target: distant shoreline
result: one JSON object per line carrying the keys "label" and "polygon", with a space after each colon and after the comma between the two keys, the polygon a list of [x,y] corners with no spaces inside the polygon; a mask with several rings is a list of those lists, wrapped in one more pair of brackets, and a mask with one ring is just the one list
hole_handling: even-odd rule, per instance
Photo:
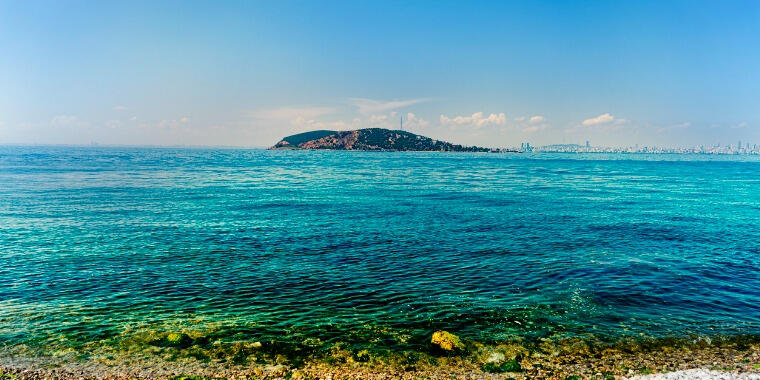
{"label": "distant shoreline", "polygon": [[743,153],[719,152],[693,152],[653,151],[648,152],[619,150],[611,151],[548,151],[538,150],[531,152],[520,151],[509,148],[483,148],[491,150],[485,151],[442,151],[420,150],[366,150],[328,149],[324,148],[316,149],[293,148],[287,149],[271,149],[271,147],[261,146],[189,145],[125,145],[105,144],[101,145],[79,144],[40,144],[18,143],[1,143],[0,148],[64,148],[87,149],[155,149],[178,150],[237,150],[270,151],[319,151],[342,152],[374,152],[397,153],[421,153],[425,152],[440,153],[477,153],[500,154],[557,155],[607,155],[616,154],[630,156],[640,155],[645,156],[676,156],[681,155],[685,156],[728,157],[760,157],[760,153],[749,152]]}

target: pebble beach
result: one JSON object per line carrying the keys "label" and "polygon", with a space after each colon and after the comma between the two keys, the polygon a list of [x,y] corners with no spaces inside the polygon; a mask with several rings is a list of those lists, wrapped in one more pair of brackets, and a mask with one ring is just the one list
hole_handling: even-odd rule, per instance
{"label": "pebble beach", "polygon": [[365,379],[369,380],[392,379],[554,379],[562,380],[589,379],[636,379],[647,380],[670,379],[760,379],[760,344],[732,344],[663,346],[653,349],[636,349],[630,346],[599,349],[575,345],[559,346],[554,350],[538,351],[524,351],[523,347],[514,345],[484,346],[473,345],[470,341],[467,345],[468,351],[452,355],[440,351],[413,364],[393,364],[386,358],[371,358],[367,361],[357,361],[353,356],[344,355],[341,360],[309,360],[298,364],[281,357],[269,363],[231,364],[225,361],[201,361],[189,359],[170,361],[152,358],[77,360],[75,356],[57,358],[5,356],[0,360],[0,379],[109,379],[117,380],[140,379],[329,379]]}

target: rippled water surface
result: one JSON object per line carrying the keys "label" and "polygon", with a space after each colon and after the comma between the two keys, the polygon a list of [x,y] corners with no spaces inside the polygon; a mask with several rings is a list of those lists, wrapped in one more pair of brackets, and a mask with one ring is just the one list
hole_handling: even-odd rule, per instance
{"label": "rippled water surface", "polygon": [[309,341],[401,348],[421,346],[434,330],[446,329],[469,339],[487,342],[516,338],[593,336],[602,340],[630,336],[760,334],[760,159],[745,156],[533,155],[170,149],[0,147],[0,346],[75,347],[96,342],[116,342],[144,331],[199,330],[219,341],[257,340],[290,343]]}

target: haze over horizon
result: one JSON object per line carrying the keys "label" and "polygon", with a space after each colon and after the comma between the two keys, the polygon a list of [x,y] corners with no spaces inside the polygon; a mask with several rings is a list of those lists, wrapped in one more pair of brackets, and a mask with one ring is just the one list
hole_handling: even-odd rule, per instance
{"label": "haze over horizon", "polygon": [[397,128],[401,116],[408,131],[460,144],[499,147],[592,141],[592,145],[678,145],[760,143],[760,3],[751,1],[531,2],[480,2],[310,1],[240,2],[133,1],[5,2],[0,3],[0,144],[69,144],[270,146],[286,135],[317,129]]}

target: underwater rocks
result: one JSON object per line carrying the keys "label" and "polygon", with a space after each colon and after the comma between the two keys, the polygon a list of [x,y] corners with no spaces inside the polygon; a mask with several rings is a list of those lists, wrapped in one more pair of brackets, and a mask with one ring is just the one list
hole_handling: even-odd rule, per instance
{"label": "underwater rocks", "polygon": [[[161,341],[145,351],[108,350],[106,346],[90,346],[84,351],[66,356],[36,356],[30,351],[0,351],[0,380],[51,379],[167,379],[184,377],[189,380],[204,379],[352,379],[494,379],[591,379],[602,380],[619,379],[700,368],[706,372],[719,372],[724,379],[760,379],[760,338],[751,336],[720,339],[673,339],[621,341],[613,344],[577,339],[543,339],[539,342],[514,340],[497,343],[485,343],[463,338],[446,331],[420,337],[421,351],[370,349],[342,342],[334,343],[329,351],[317,350],[305,351],[306,346],[290,346],[270,340],[244,340],[227,342],[186,330],[150,333],[144,342]],[[681,377],[643,377],[649,379],[685,378]],[[186,348],[180,346],[188,344],[188,339],[192,339],[192,345]],[[697,372],[680,372],[687,375]]]}
{"label": "underwater rocks", "polygon": [[443,330],[434,332],[431,339],[431,343],[438,346],[444,351],[463,350],[465,346],[461,341],[459,337],[453,334]]}
{"label": "underwater rocks", "polygon": [[182,333],[169,333],[165,338],[163,343],[167,346],[174,347],[179,347],[183,348],[188,347],[193,344],[193,340],[188,334]]}
{"label": "underwater rocks", "polygon": [[[479,363],[483,363],[481,368],[484,372],[491,373],[514,373],[523,371],[522,360],[531,354],[526,348],[519,344],[482,345],[478,343],[474,343],[474,351],[472,360]],[[530,366],[531,362],[526,362],[526,365]]]}
{"label": "underwater rocks", "polygon": [[482,370],[485,372],[494,373],[517,372],[521,372],[522,368],[520,364],[515,360],[509,360],[511,361],[500,362],[502,363],[489,362],[483,365]]}
{"label": "underwater rocks", "polygon": [[[505,345],[501,347],[477,346],[477,342],[469,342],[468,348],[475,351],[475,356],[465,360],[458,356],[445,355],[433,363],[420,363],[412,368],[354,362],[331,364],[317,360],[298,365],[248,364],[237,365],[214,361],[189,361],[185,360],[163,361],[158,358],[139,360],[118,360],[112,363],[104,363],[97,360],[58,362],[37,358],[11,358],[0,354],[0,379],[29,380],[56,379],[62,380],[87,379],[119,380],[142,379],[181,379],[194,380],[229,379],[288,380],[307,379],[358,380],[418,379],[443,380],[550,379],[554,380],[581,379],[607,380],[632,378],[644,380],[671,379],[734,379],[741,380],[760,379],[760,345],[688,347],[684,346],[664,350],[660,348],[649,351],[610,350],[605,352],[595,351],[590,354],[567,352],[555,355],[543,352],[530,352],[520,359],[510,359],[511,354],[524,352],[516,345]],[[493,364],[492,371],[484,371],[475,361],[485,360]],[[514,364],[520,364],[520,371]]]}

